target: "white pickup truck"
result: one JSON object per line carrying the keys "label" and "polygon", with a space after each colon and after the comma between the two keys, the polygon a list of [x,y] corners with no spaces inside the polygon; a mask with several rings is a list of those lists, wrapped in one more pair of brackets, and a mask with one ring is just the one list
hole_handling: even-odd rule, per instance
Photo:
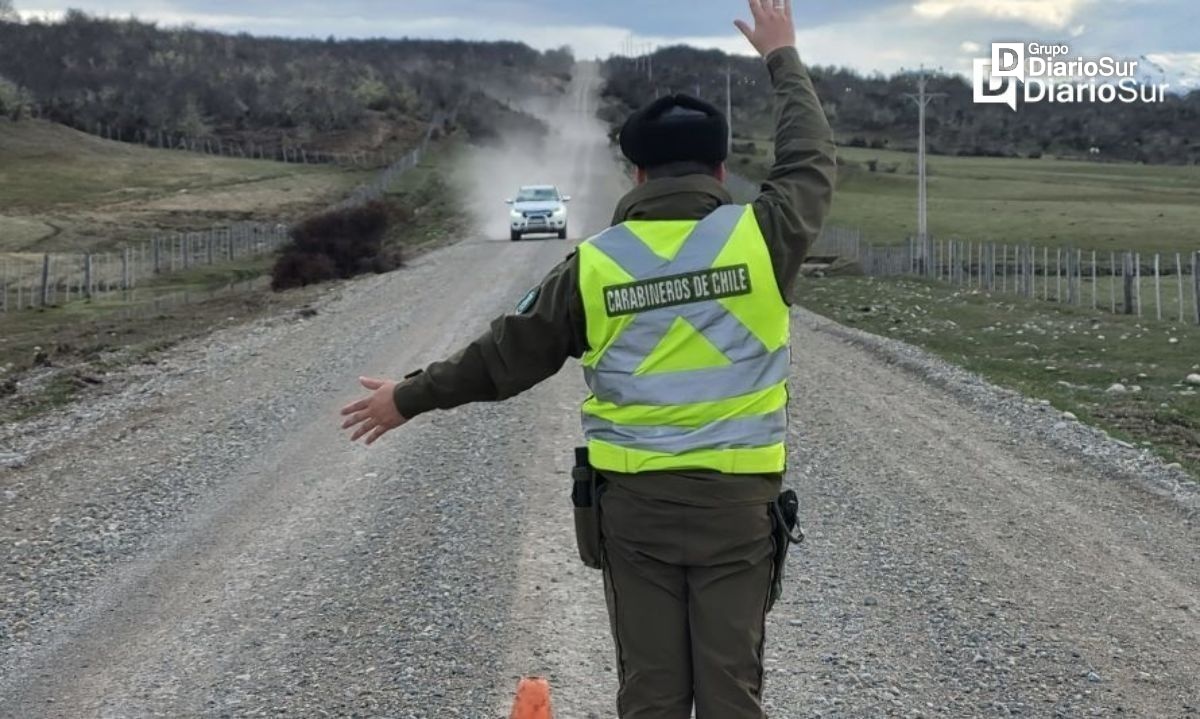
{"label": "white pickup truck", "polygon": [[557,187],[552,185],[522,186],[515,199],[509,199],[505,202],[511,206],[509,221],[511,241],[518,241],[526,234],[557,234],[559,239],[566,239],[568,232],[568,213],[567,204],[571,198],[560,193]]}

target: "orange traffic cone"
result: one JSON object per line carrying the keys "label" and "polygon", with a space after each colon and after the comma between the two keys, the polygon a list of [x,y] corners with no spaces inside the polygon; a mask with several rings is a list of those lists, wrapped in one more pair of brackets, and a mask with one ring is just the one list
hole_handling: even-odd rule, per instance
{"label": "orange traffic cone", "polygon": [[553,719],[549,684],[546,679],[539,677],[525,677],[520,680],[513,706],[509,719]]}

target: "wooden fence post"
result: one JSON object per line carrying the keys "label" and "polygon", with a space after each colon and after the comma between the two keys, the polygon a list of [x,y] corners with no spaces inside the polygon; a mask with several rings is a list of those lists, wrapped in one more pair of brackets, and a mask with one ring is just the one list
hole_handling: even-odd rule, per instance
{"label": "wooden fence post", "polygon": [[1131,253],[1127,252],[1124,255],[1123,278],[1125,301],[1125,314],[1130,315],[1134,314],[1134,277],[1133,258]]}
{"label": "wooden fence post", "polygon": [[1037,277],[1038,268],[1037,261],[1037,251],[1035,247],[1027,243],[1024,248],[1024,254],[1025,272],[1028,278],[1024,291],[1024,297],[1031,299],[1036,299]]}
{"label": "wooden fence post", "polygon": [[1028,271],[1025,265],[1026,261],[1027,247],[1019,244],[1014,244],[1013,249],[1013,276],[1014,280],[1012,289],[1014,293],[1019,296],[1024,296],[1025,288],[1028,283]]}
{"label": "wooden fence post", "polygon": [[1008,244],[1003,244],[1001,250],[1001,262],[1000,266],[1001,284],[1001,292],[1005,294],[1008,290],[1008,275],[1007,271],[1008,265]]}
{"label": "wooden fence post", "polygon": [[1084,304],[1084,251],[1080,250],[1075,250],[1075,304],[1080,305]]}
{"label": "wooden fence post", "polygon": [[126,291],[130,288],[129,255],[129,250],[127,246],[122,248],[121,260],[122,266],[121,289]]}
{"label": "wooden fence post", "polygon": [[1135,253],[1134,258],[1135,266],[1134,270],[1136,299],[1136,307],[1138,316],[1141,317],[1143,313],[1143,304],[1141,290],[1141,270],[1140,253]]}
{"label": "wooden fence post", "polygon": [[1027,246],[1016,244],[1013,246],[1012,269],[1012,292],[1018,296],[1024,297],[1029,279],[1026,263]]}
{"label": "wooden fence post", "polygon": [[1196,324],[1200,325],[1200,251],[1194,251],[1192,258],[1192,270],[1193,294]]}
{"label": "wooden fence post", "polygon": [[49,272],[51,260],[49,253],[44,254],[41,281],[41,306],[44,307],[48,305],[49,301]]}
{"label": "wooden fence post", "polygon": [[984,275],[983,271],[984,265],[984,243],[979,241],[976,251],[976,267],[975,284],[981,291],[984,286]]}
{"label": "wooden fence post", "polygon": [[1098,290],[1097,285],[1097,260],[1096,251],[1093,250],[1091,254],[1091,266],[1092,288],[1092,309],[1096,310],[1098,306],[1098,301],[1097,294]]}
{"label": "wooden fence post", "polygon": [[1067,249],[1067,305],[1075,305],[1075,253],[1071,251],[1069,246]]}
{"label": "wooden fence post", "polygon": [[1110,292],[1110,312],[1116,315],[1116,279],[1117,275],[1115,257],[1115,252],[1110,251],[1109,280]]}
{"label": "wooden fence post", "polygon": [[1161,285],[1160,254],[1156,252],[1154,258],[1155,291],[1156,319],[1162,321],[1162,306]]}
{"label": "wooden fence post", "polygon": [[1048,247],[1043,247],[1043,254],[1042,272],[1043,280],[1043,301],[1049,301],[1049,262]]}
{"label": "wooden fence post", "polygon": [[1178,321],[1182,324],[1185,320],[1185,309],[1184,276],[1181,253],[1177,252],[1175,256],[1176,262],[1177,291],[1178,311]]}
{"label": "wooden fence post", "polygon": [[1036,299],[1037,275],[1037,261],[1036,248],[1027,242],[1022,248],[1022,271],[1025,277],[1025,282],[1022,288],[1022,297],[1029,299]]}
{"label": "wooden fence post", "polygon": [[93,257],[91,253],[87,253],[84,258],[84,286],[83,290],[86,299],[91,300],[93,297],[94,284],[93,267]]}
{"label": "wooden fence post", "polygon": [[1055,301],[1061,304],[1062,300],[1062,248],[1056,248],[1056,294]]}

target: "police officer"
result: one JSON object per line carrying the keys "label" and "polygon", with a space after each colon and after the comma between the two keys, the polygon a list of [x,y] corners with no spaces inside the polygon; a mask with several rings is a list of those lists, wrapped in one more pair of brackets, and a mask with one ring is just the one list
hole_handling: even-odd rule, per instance
{"label": "police officer", "polygon": [[749,0],[755,23],[735,23],[767,61],[776,103],[776,163],[752,205],[736,206],[724,186],[728,123],[716,107],[683,95],[662,98],[630,116],[620,135],[621,149],[636,167],[637,186],[619,202],[611,228],[586,242],[524,299],[516,313],[495,320],[488,332],[454,356],[398,383],[364,378],[371,395],[344,408],[345,426],[369,443],[425,411],[512,397],[556,373],[568,357],[580,358],[591,393],[582,408],[591,465],[607,480],[600,504],[605,588],[618,662],[620,716],[629,719],[687,719],[694,704],[698,719],[762,718],[764,622],[776,573],[771,504],[779,496],[784,468],[789,340],[788,303],[797,272],[829,209],[835,177],[835,153],[830,129],[796,49],[790,0]]}

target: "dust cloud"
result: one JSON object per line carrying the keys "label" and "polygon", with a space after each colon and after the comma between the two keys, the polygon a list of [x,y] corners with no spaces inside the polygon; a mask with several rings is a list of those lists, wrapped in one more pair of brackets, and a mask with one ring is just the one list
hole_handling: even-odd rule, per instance
{"label": "dust cloud", "polygon": [[579,63],[566,92],[552,96],[541,95],[509,100],[514,107],[545,122],[549,132],[541,138],[534,133],[511,135],[483,146],[473,146],[458,172],[457,183],[465,195],[464,203],[482,240],[509,240],[507,199],[514,197],[521,185],[556,184],[562,193],[570,196],[570,238],[584,238],[607,227],[617,199],[626,185],[607,135],[607,127],[596,115],[600,83],[597,66],[593,63]]}

